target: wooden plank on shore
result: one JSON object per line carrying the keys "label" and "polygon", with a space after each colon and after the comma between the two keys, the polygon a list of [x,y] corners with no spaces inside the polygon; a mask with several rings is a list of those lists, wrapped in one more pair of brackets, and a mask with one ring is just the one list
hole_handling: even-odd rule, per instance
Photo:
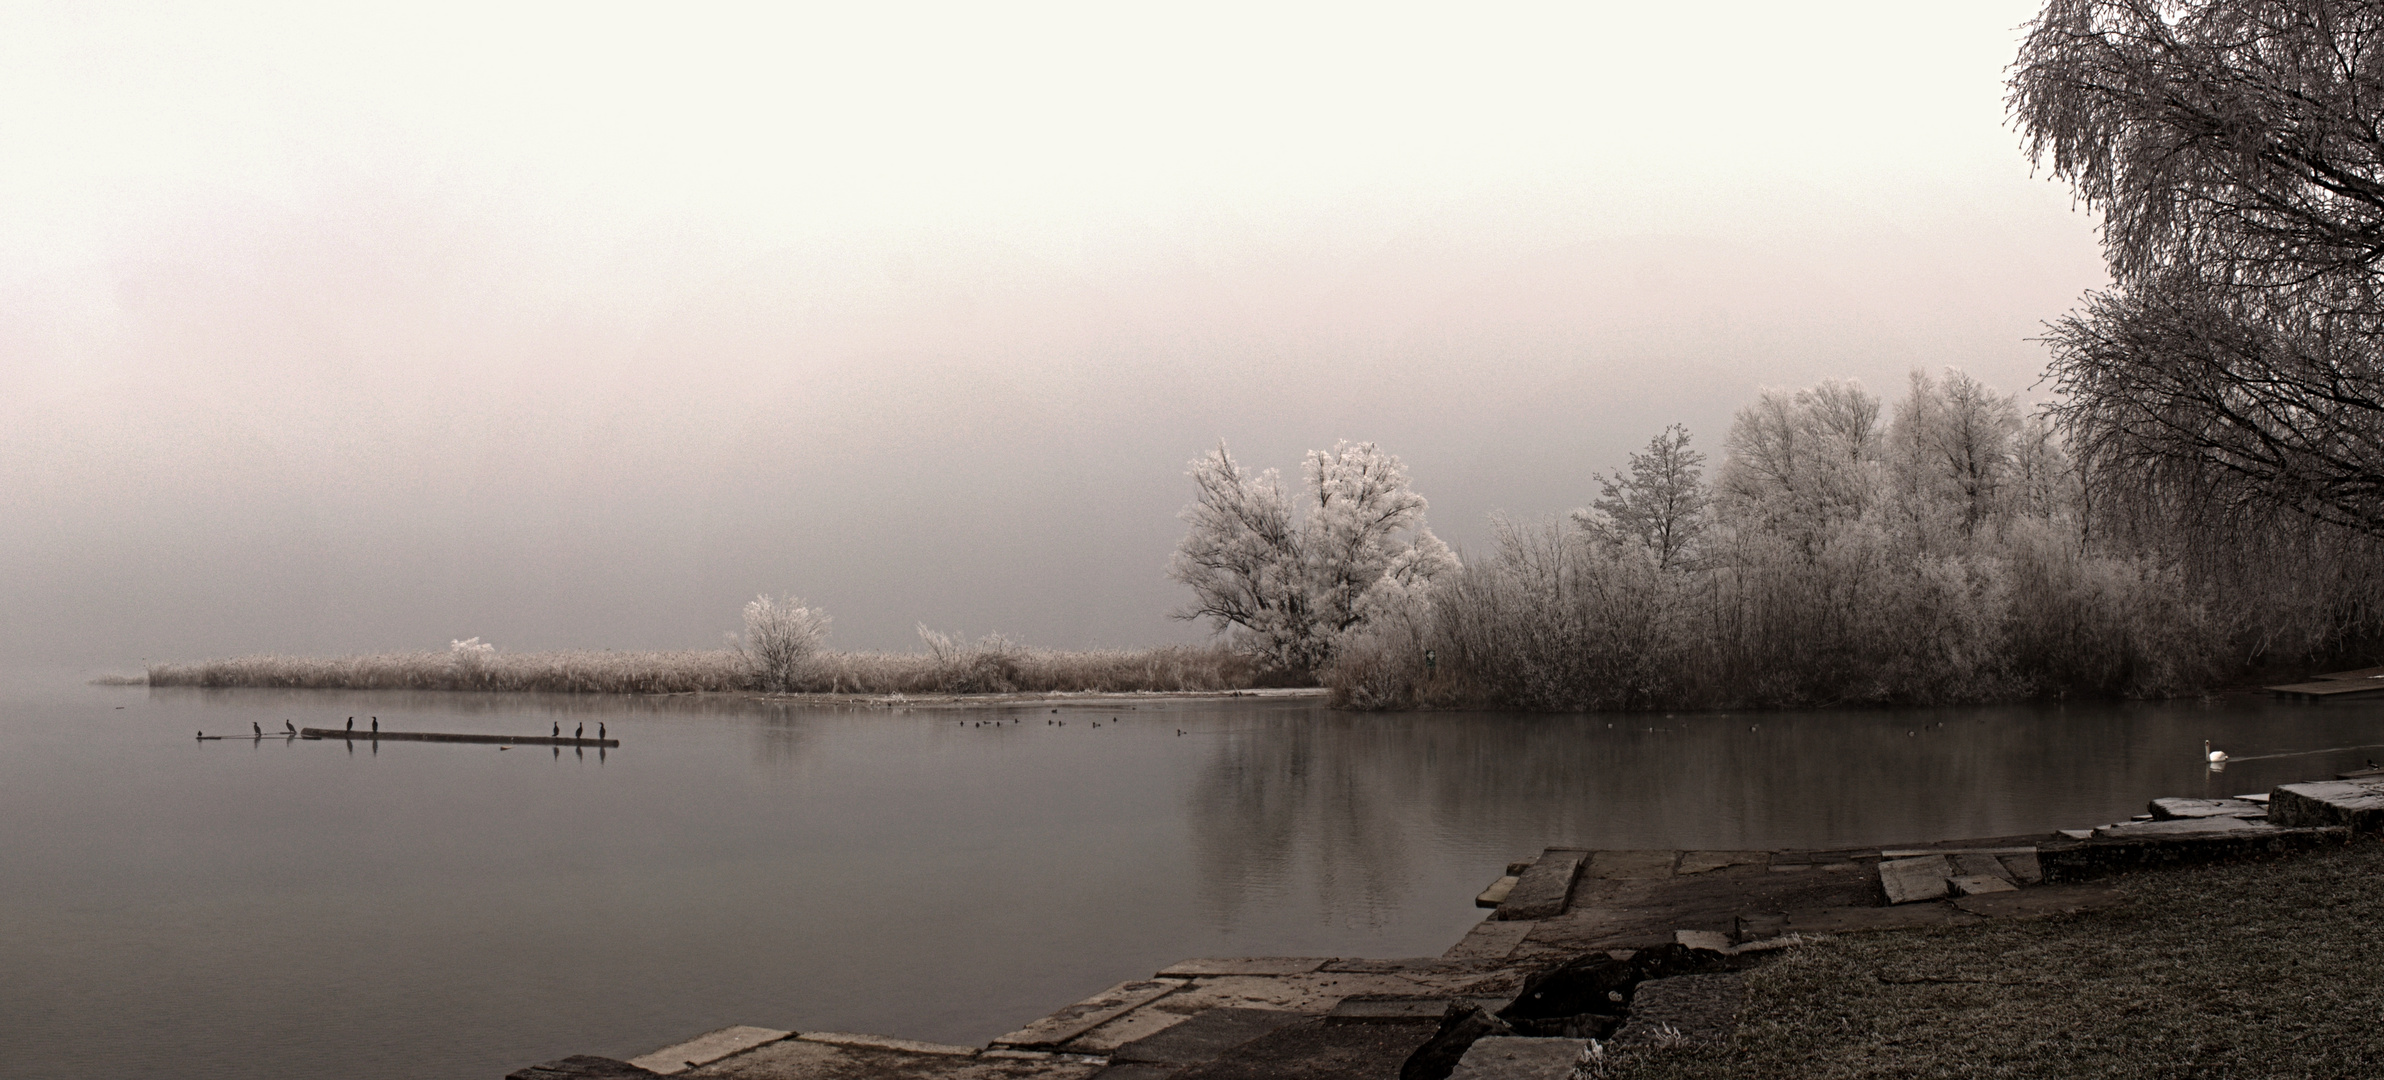
{"label": "wooden plank on shore", "polygon": [[2281,697],[2312,700],[2352,699],[2384,695],[2384,680],[2329,680],[2267,687],[2268,692]]}
{"label": "wooden plank on shore", "polygon": [[301,737],[312,739],[328,739],[441,742],[510,745],[542,745],[588,747],[619,747],[619,739],[531,736],[520,736],[382,731],[378,732],[309,728],[300,730]]}

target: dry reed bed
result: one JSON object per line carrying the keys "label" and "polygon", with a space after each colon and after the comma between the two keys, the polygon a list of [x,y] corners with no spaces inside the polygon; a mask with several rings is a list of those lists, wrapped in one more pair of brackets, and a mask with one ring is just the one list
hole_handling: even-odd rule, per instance
{"label": "dry reed bed", "polygon": [[268,655],[150,667],[146,680],[153,686],[368,690],[437,690],[644,694],[781,690],[785,692],[864,694],[1189,691],[1246,690],[1260,685],[1259,671],[1249,660],[1222,647],[1166,647],[1138,650],[1063,651],[1002,645],[926,653],[824,652],[808,658],[791,686],[768,688],[742,653],[730,649],[662,652],[576,651],[501,653],[462,658],[447,650],[323,658]]}

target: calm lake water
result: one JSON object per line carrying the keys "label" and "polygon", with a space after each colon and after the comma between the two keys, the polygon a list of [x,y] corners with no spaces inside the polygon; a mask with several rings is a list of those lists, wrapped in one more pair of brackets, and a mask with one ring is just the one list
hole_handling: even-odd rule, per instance
{"label": "calm lake water", "polygon": [[[1352,715],[1301,702],[1205,702],[953,712],[828,711],[713,700],[94,688],[63,675],[0,680],[0,1076],[484,1078],[573,1052],[628,1057],[723,1024],[865,1031],[973,1045],[1101,988],[1191,956],[1269,954],[1395,957],[1439,954],[1481,916],[1469,900],[1510,861],[1549,846],[1729,848],[1851,846],[2021,833],[2121,820],[2155,795],[2235,795],[2384,759],[2384,706],[2291,704],[2246,697],[2194,703],[1672,716]],[[625,745],[608,753],[420,743],[195,741],[192,733],[338,724],[350,713],[392,729],[533,734],[602,721]],[[2199,760],[2205,737],[2238,756],[2219,774]]]}

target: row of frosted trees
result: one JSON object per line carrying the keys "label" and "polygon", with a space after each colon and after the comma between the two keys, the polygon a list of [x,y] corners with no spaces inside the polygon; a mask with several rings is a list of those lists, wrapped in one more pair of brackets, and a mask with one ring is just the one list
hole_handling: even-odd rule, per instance
{"label": "row of frosted trees", "polygon": [[1601,482],[1601,496],[1561,521],[1495,521],[1493,548],[1461,562],[1423,526],[1424,500],[1409,490],[1398,462],[1365,443],[1311,456],[1297,504],[1273,473],[1248,474],[1220,449],[1193,465],[1200,494],[1173,569],[1200,599],[1182,615],[1211,620],[1268,664],[1316,673],[1350,706],[1485,705],[1556,710],[1983,701],[2038,696],[2162,696],[2230,683],[2264,670],[2357,657],[2384,634],[2384,561],[2369,540],[2297,517],[2179,523],[2164,507],[2091,505],[2056,432],[1977,379],[1951,370],[1936,378],[1917,372],[1892,412],[1855,382],[1831,381],[1800,391],[1767,391],[1736,415],[1713,473],[1684,428],[1670,427]]}

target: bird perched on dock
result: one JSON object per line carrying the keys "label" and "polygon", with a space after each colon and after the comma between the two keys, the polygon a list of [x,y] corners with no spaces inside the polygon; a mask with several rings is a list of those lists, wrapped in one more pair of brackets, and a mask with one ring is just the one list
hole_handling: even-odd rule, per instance
{"label": "bird perched on dock", "polygon": [[347,718],[345,727],[348,732],[352,733],[353,729],[353,717],[351,716]]}
{"label": "bird perched on dock", "polygon": [[261,738],[261,726],[256,722],[252,720],[252,731],[254,732],[255,736]]}
{"label": "bird perched on dock", "polygon": [[295,736],[297,734],[297,730],[291,722],[285,718],[285,728],[288,734]]}
{"label": "bird perched on dock", "polygon": [[555,721],[552,726],[552,737],[560,738],[559,721]]}
{"label": "bird perched on dock", "polygon": [[575,727],[574,739],[581,738],[584,734],[584,723],[583,723]]}
{"label": "bird perched on dock", "polygon": [[2222,763],[2228,760],[2227,752],[2212,749],[2210,740],[2205,740],[2204,746],[2206,758],[2210,763]]}
{"label": "bird perched on dock", "polygon": [[606,728],[604,723],[600,722],[599,729],[599,739],[601,740],[606,737]]}
{"label": "bird perched on dock", "polygon": [[371,729],[374,734],[377,734],[378,729],[377,716],[371,716]]}

